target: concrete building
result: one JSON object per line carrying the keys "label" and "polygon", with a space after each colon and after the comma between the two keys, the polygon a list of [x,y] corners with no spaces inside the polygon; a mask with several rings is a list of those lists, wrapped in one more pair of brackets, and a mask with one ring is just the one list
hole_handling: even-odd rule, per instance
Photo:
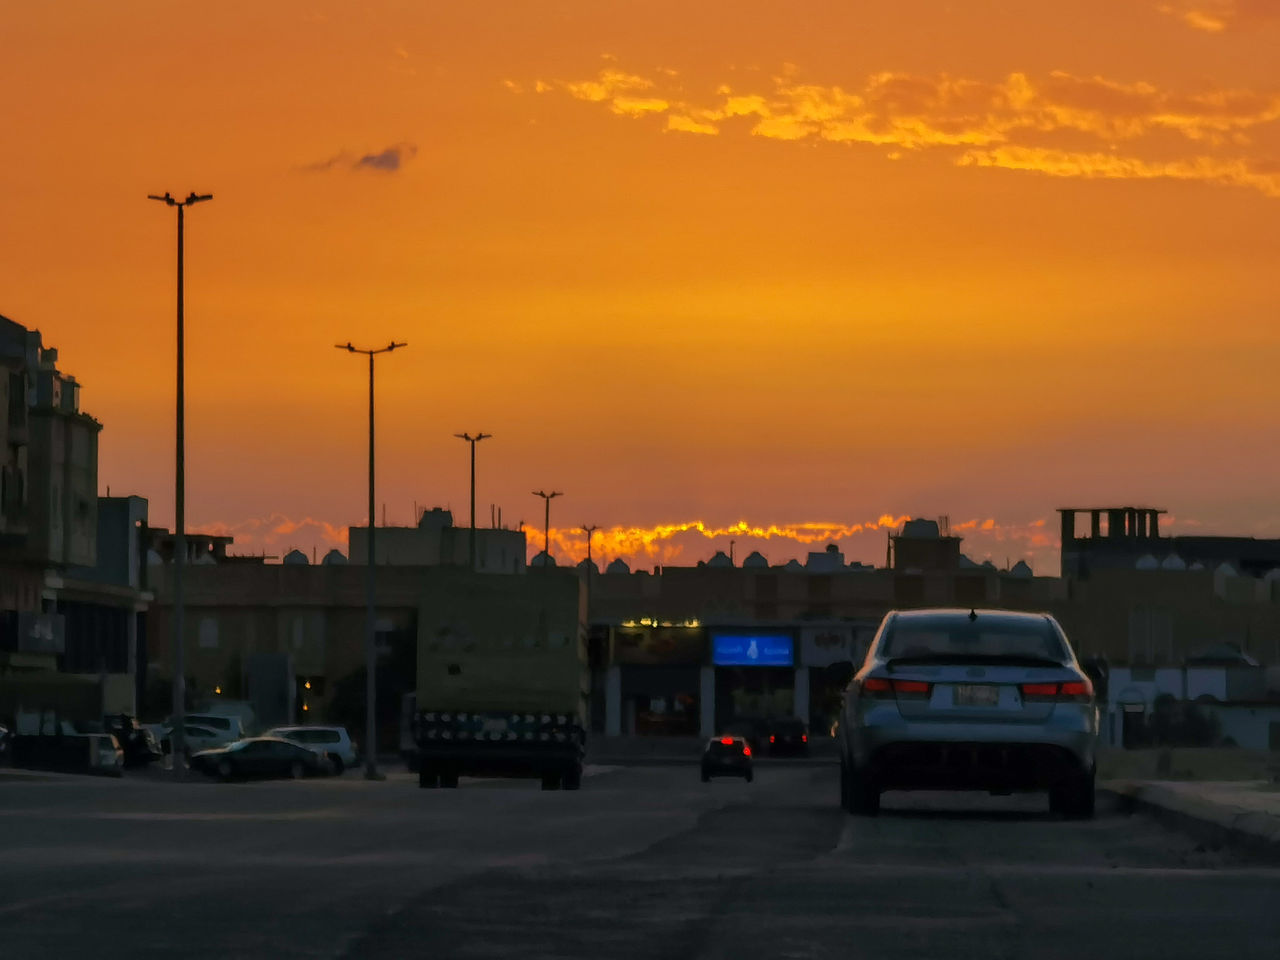
{"label": "concrete building", "polygon": [[[415,566],[449,565],[465,567],[469,564],[471,534],[475,535],[477,573],[523,573],[526,568],[526,536],[524,531],[499,528],[456,528],[450,511],[437,507],[422,511],[416,527],[379,526],[374,529],[378,565]],[[368,527],[353,526],[348,528],[350,563],[360,565],[366,564],[368,553]]]}

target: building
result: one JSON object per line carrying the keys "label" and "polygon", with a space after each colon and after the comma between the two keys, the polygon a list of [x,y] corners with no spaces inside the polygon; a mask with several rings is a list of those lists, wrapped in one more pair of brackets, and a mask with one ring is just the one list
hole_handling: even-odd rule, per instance
{"label": "building", "polygon": [[[1136,567],[1141,561],[1170,569],[1215,568],[1228,563],[1240,574],[1261,576],[1280,568],[1280,540],[1230,536],[1161,536],[1159,518],[1167,511],[1145,507],[1109,507],[1105,508],[1059,508],[1061,523],[1061,572],[1063,577],[1088,578],[1096,570]],[[1088,534],[1076,526],[1080,514],[1089,516]]]}
{"label": "building", "polygon": [[[526,568],[526,536],[524,530],[511,530],[498,527],[476,529],[455,527],[450,510],[437,507],[422,511],[417,526],[379,526],[374,529],[378,565],[417,566],[449,565],[465,567],[469,564],[471,535],[475,536],[477,573],[523,573]],[[350,563],[364,565],[368,554],[368,527],[353,526],[348,528]]]}
{"label": "building", "polygon": [[58,351],[43,344],[41,334],[0,316],[0,508],[0,674],[5,676],[7,702],[21,700],[23,679],[56,673],[97,686],[102,706],[131,713],[136,700],[137,657],[142,645],[137,632],[147,599],[143,578],[140,530],[145,527],[147,503],[140,498],[99,498],[98,493],[98,437],[103,425],[80,409],[79,382],[58,368]]}

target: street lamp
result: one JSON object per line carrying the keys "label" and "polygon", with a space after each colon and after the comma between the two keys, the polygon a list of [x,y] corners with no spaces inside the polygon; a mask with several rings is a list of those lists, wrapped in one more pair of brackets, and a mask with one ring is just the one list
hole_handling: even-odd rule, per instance
{"label": "street lamp", "polygon": [[534,491],[533,495],[543,498],[545,502],[544,529],[544,557],[545,555],[544,567],[549,566],[551,560],[549,552],[549,517],[550,501],[555,498],[563,495],[562,492],[556,491],[549,493],[541,491]]}
{"label": "street lamp", "polygon": [[470,536],[469,541],[470,569],[474,573],[476,569],[475,509],[475,449],[477,443],[493,436],[479,431],[474,437],[464,432],[453,435],[468,442],[470,446]]}
{"label": "street lamp", "polygon": [[170,736],[173,776],[182,780],[185,733],[185,665],[183,637],[183,568],[185,561],[185,456],[184,249],[184,214],[186,207],[212,199],[212,194],[198,195],[192,191],[185,200],[178,200],[167,192],[162,195],[148,195],[148,199],[159,201],[177,209],[177,335],[176,390],[175,501],[175,531],[173,573],[173,651],[174,671],[172,697],[172,726]]}
{"label": "street lamp", "polygon": [[376,688],[376,645],[375,502],[375,469],[374,450],[375,434],[374,411],[374,359],[376,355],[405,347],[406,343],[392,341],[385,347],[374,349],[355,348],[351,342],[334,346],[353,354],[362,354],[368,357],[369,389],[368,421],[369,427],[368,464],[368,515],[366,585],[367,599],[365,650],[366,656],[366,696],[365,779],[380,779],[376,766],[376,723],[375,710]]}
{"label": "street lamp", "polygon": [[585,532],[587,539],[587,560],[588,564],[587,573],[587,595],[586,600],[588,627],[590,624],[592,582],[595,569],[592,559],[592,537],[594,532],[599,529],[599,525],[584,525],[580,528]]}

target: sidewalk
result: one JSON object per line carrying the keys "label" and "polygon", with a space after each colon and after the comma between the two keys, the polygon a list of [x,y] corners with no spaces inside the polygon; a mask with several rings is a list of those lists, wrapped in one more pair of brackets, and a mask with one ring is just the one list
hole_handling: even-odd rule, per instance
{"label": "sidewalk", "polygon": [[1099,789],[1113,793],[1134,806],[1144,809],[1210,842],[1229,844],[1270,857],[1280,857],[1280,784],[1263,780],[1245,781],[1199,781],[1110,780],[1099,782]]}

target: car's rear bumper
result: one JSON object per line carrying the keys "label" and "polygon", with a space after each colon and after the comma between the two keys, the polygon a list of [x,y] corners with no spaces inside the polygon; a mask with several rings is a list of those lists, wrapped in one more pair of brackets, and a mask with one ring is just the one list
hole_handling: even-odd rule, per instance
{"label": "car's rear bumper", "polygon": [[870,773],[884,789],[987,789],[1032,790],[1045,789],[1094,769],[1097,739],[1096,714],[1086,709],[1055,710],[1053,716],[1045,723],[939,722],[903,721],[896,713],[877,712],[879,722],[865,723],[854,730],[854,763]]}
{"label": "car's rear bumper", "polygon": [[712,776],[724,775],[729,776],[744,776],[752,771],[751,762],[703,761],[702,770],[705,775]]}

